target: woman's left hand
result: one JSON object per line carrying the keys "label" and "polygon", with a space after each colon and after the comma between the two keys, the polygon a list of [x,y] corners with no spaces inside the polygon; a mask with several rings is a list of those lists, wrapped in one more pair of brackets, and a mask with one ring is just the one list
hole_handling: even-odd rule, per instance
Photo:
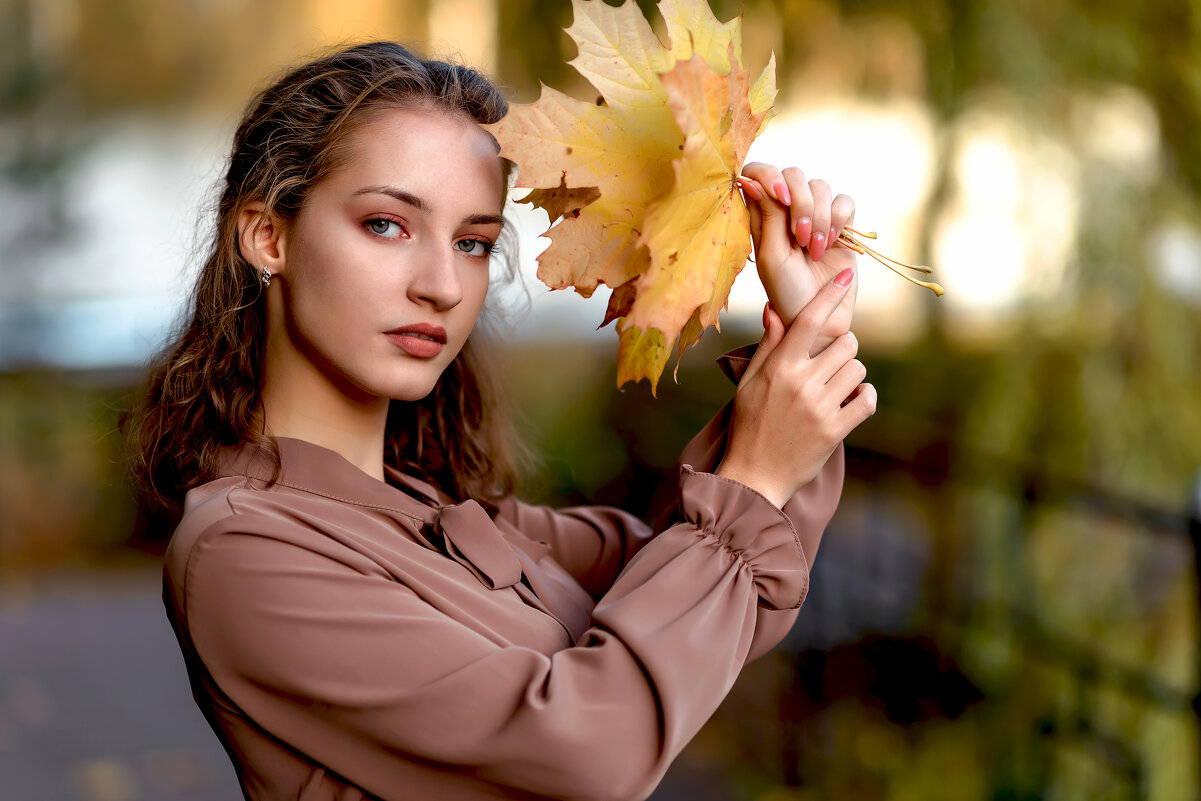
{"label": "woman's left hand", "polygon": [[[834,197],[827,182],[820,179],[808,180],[800,169],[793,167],[782,170],[758,161],[744,166],[739,182],[747,202],[757,270],[770,301],[787,326],[825,284],[844,269],[856,267],[856,253],[843,245],[832,246],[844,227],[852,223],[855,211],[854,201],[847,194]],[[813,346],[813,354],[821,352],[833,341],[850,330],[858,282],[857,270],[850,290],[820,332]]]}

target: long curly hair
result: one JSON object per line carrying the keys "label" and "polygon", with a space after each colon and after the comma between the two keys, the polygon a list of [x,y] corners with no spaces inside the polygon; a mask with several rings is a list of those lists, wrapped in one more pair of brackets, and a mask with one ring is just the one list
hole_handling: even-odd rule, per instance
{"label": "long curly hair", "polygon": [[[265,298],[257,270],[240,254],[238,216],[247,204],[258,201],[285,227],[294,222],[311,191],[340,164],[347,135],[378,109],[424,107],[442,110],[485,124],[500,120],[508,104],[496,86],[475,70],[443,61],[422,59],[394,42],[370,42],[338,51],[291,71],[254,98],[236,131],[216,213],[215,235],[190,299],[189,318],[151,366],[144,391],[122,422],[134,482],[150,504],[175,510],[188,490],[216,477],[221,448],[251,443],[270,456],[279,476],[280,452],[274,439],[265,434],[261,401],[267,330]],[[488,358],[482,357],[479,326],[425,399],[415,402],[391,401],[386,425],[385,460],[401,469],[423,478],[458,498],[495,501],[514,490],[520,453]],[[512,164],[501,160],[507,186]]]}

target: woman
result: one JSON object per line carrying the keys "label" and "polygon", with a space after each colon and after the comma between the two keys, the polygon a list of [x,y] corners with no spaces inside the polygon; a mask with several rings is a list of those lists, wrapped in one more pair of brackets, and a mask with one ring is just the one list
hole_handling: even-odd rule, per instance
{"label": "woman", "polygon": [[303,66],[260,94],[237,130],[218,212],[215,244],[199,278],[190,322],[151,377],[146,401],[129,425],[138,476],[152,499],[186,501],[165,562],[165,603],[185,657],[196,700],[228,751],[248,799],[636,798],[645,796],[728,691],[742,665],[780,641],[808,589],[808,565],[842,488],[841,439],[875,409],[849,332],[854,277],[851,251],[824,248],[854,213],[851,202],[795,171],[750,164],[741,186],[750,200],[759,267],[773,299],[757,353],[728,361],[741,378],[735,402],[692,442],[683,457],[679,502],[655,532],[618,509],[587,508],[553,512],[512,498],[514,470],[488,376],[471,335],[488,291],[489,257],[501,236],[508,169],[482,125],[500,119],[507,107],[494,86],[470,69],[416,58],[397,44],[371,42]]}

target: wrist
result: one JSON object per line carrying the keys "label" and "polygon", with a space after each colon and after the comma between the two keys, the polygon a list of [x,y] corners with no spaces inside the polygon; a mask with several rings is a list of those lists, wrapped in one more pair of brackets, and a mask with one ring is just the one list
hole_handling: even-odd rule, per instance
{"label": "wrist", "polygon": [[792,494],[781,488],[774,486],[772,482],[766,480],[761,476],[755,475],[753,471],[744,470],[723,460],[714,472],[714,474],[743,485],[762,496],[778,508],[782,508]]}

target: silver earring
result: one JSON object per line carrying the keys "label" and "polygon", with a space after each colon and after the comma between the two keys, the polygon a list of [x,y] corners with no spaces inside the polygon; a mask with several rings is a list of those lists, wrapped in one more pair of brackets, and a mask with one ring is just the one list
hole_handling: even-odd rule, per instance
{"label": "silver earring", "polygon": [[265,287],[269,287],[271,282],[272,274],[265,265],[262,269],[262,281]]}

